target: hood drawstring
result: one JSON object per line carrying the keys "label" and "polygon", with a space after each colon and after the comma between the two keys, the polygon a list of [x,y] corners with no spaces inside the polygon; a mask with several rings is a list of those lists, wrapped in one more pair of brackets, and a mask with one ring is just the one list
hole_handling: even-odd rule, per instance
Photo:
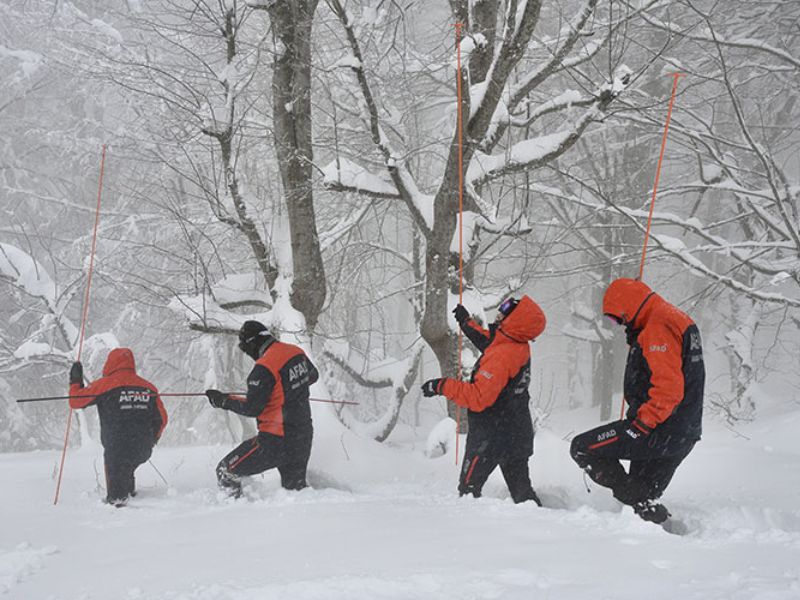
{"label": "hood drawstring", "polygon": [[638,336],[638,334],[641,329],[634,328],[634,324],[641,311],[651,297],[655,295],[655,291],[651,291],[645,298],[640,305],[631,320],[627,323],[625,328],[628,346],[632,344]]}

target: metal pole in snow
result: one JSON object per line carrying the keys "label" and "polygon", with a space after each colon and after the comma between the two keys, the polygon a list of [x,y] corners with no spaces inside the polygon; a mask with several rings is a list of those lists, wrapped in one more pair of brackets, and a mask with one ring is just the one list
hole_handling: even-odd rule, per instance
{"label": "metal pole in snow", "polygon": [[[648,217],[643,245],[638,277],[638,280],[642,280],[647,250],[650,234],[659,181],[668,135],[672,112],[678,86],[679,79],[684,75],[677,72],[672,74],[673,80],[673,85],[666,118],[658,162],[654,180],[654,184],[651,199],[651,204]],[[625,406],[626,402],[623,396],[621,406],[620,419],[624,418]]]}
{"label": "metal pole in snow", "polygon": [[[20,403],[41,402],[45,401],[64,400],[72,398],[82,399],[85,398],[95,398],[101,394],[92,394],[88,395],[72,395],[58,396],[40,397],[24,398],[15,400],[15,402]],[[151,394],[161,397],[206,397],[205,392],[177,392],[173,393],[167,393]],[[309,398],[309,401],[315,402],[352,405],[359,405],[359,402],[349,401],[344,401],[329,399]],[[228,392],[229,395],[246,395],[246,392]]]}
{"label": "metal pole in snow", "polygon": [[[90,256],[90,260],[86,286],[83,304],[82,317],[77,357],[77,361],[80,361],[88,314],[89,302],[98,227],[99,221],[104,173],[104,166],[106,154],[106,146],[104,143],[102,150],[95,219],[94,223]],[[57,505],[59,498],[61,484],[73,413],[73,409],[70,406],[67,422],[57,482],[53,504]]]}
{"label": "metal pole in snow", "polygon": [[678,80],[684,75],[680,73],[673,73],[673,85],[663,134],[662,141],[654,182],[651,200],[651,205],[648,217],[641,259],[638,280],[642,279],[652,220],[660,176],[667,140],[673,107],[678,85]]}

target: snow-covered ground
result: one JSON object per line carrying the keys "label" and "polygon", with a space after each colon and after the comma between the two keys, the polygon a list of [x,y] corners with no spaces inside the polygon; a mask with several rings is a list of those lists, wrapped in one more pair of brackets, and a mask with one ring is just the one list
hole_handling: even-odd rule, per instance
{"label": "snow-covered ground", "polygon": [[58,452],[0,455],[0,596],[17,599],[213,600],[236,599],[510,599],[800,599],[800,411],[760,415],[758,423],[731,430],[707,421],[705,437],[678,472],[663,501],[690,526],[691,533],[679,537],[640,520],[596,486],[588,493],[581,473],[568,459],[568,435],[595,423],[587,414],[569,413],[553,419],[537,435],[533,469],[535,486],[549,508],[512,504],[499,477],[490,479],[484,499],[459,499],[454,491],[457,474],[453,453],[432,460],[423,455],[424,442],[401,430],[390,445],[376,445],[350,433],[320,441],[312,457],[311,488],[298,493],[284,492],[273,474],[251,480],[247,501],[231,501],[216,493],[213,469],[229,447],[158,448],[152,460],[170,484],[166,486],[147,463],[137,472],[140,495],[123,510],[101,504],[97,473],[103,471],[100,451],[91,447],[69,453],[58,507],[52,505]]}

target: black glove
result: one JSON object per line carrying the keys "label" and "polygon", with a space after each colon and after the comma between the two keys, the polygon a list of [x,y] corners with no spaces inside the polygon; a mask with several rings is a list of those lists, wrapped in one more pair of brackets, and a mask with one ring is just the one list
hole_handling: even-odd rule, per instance
{"label": "black glove", "polygon": [[205,393],[208,398],[211,405],[216,408],[224,408],[227,401],[227,394],[215,389],[210,389],[205,391]]}
{"label": "black glove", "polygon": [[459,303],[455,307],[453,311],[452,311],[456,320],[460,325],[470,318],[470,314],[464,306]]}
{"label": "black glove", "polygon": [[634,439],[634,440],[648,436],[651,432],[653,430],[638,419],[633,420],[625,420],[625,434]]}
{"label": "black glove", "polygon": [[445,380],[440,378],[438,379],[432,379],[425,382],[421,387],[423,396],[428,397],[432,397],[437,395],[441,395],[441,391]]}
{"label": "black glove", "polygon": [[81,362],[77,361],[72,364],[69,374],[69,384],[77,384],[83,387],[83,371]]}

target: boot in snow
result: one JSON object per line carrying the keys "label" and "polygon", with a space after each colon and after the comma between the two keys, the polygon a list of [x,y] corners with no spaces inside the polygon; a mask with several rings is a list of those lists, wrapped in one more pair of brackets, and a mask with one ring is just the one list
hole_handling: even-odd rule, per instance
{"label": "boot in snow", "polygon": [[643,520],[659,524],[663,523],[672,515],[665,506],[652,500],[646,500],[632,505],[635,512]]}

